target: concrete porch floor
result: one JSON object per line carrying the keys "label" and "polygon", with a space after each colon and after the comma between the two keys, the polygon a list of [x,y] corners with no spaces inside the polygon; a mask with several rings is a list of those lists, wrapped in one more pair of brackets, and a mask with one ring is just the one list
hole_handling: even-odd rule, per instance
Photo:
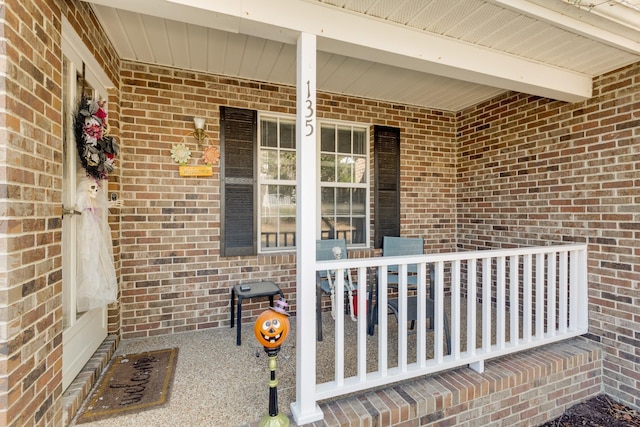
{"label": "concrete porch floor", "polygon": [[[597,344],[582,338],[578,338],[486,362],[484,374],[479,374],[468,368],[462,368],[393,385],[373,391],[320,403],[325,418],[312,426],[404,426],[435,425],[478,426],[483,425],[534,426],[560,415],[566,408],[601,392],[601,352]],[[75,420],[69,420],[95,383],[112,356],[173,347],[179,348],[177,369],[170,401],[165,407],[80,425],[90,427],[115,426],[128,427],[174,426],[215,427],[257,426],[260,418],[268,413],[268,359],[253,335],[253,323],[242,324],[242,346],[235,345],[236,329],[224,328],[122,341],[117,349],[113,340],[107,340],[92,362],[64,395],[66,424],[75,426]],[[279,411],[290,417],[292,427],[297,425],[290,416],[290,404],[295,398],[295,319],[292,317],[292,331],[279,353],[277,370]],[[325,321],[325,341],[319,345],[318,376],[326,375],[333,370],[331,351],[323,351],[322,347],[333,347],[330,321]]]}

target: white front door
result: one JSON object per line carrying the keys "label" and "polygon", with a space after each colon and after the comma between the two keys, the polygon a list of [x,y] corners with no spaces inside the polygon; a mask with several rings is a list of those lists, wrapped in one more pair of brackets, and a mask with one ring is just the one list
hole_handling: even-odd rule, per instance
{"label": "white front door", "polygon": [[83,237],[77,232],[80,213],[76,210],[76,182],[86,174],[79,161],[73,130],[73,117],[82,90],[89,96],[107,99],[106,87],[108,82],[103,71],[65,19],[63,25],[63,185],[62,197],[64,214],[62,230],[63,336],[63,389],[67,388],[107,336],[107,318],[106,307],[78,313],[76,306],[76,293],[77,241]]}

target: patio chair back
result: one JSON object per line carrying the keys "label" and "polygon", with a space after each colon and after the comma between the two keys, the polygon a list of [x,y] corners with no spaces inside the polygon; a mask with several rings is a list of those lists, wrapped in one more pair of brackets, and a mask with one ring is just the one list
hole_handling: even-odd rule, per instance
{"label": "patio chair back", "polygon": [[398,256],[407,255],[424,254],[424,239],[422,238],[399,237],[393,236],[383,236],[383,256]]}
{"label": "patio chair back", "polygon": [[[397,237],[393,236],[383,236],[383,256],[400,256],[424,254],[424,239],[420,238]],[[433,285],[435,272],[433,264],[429,264],[430,294],[426,301],[427,317],[432,329],[434,324],[433,315],[434,317]],[[407,302],[408,313],[407,314],[407,320],[411,322],[412,331],[417,320],[417,297],[414,295],[408,297]],[[408,271],[407,280],[410,289],[415,289],[418,281],[417,270],[417,265],[414,264],[406,266]],[[388,288],[398,287],[398,265],[393,265],[388,267]],[[445,312],[444,320],[445,342],[449,352],[451,348],[451,342],[448,318]],[[398,298],[388,298],[387,303],[388,307],[398,320]],[[369,330],[370,335],[373,335],[375,327],[377,323],[377,309],[374,308],[370,319]],[[377,303],[370,302],[377,307]]]}
{"label": "patio chair back", "polygon": [[346,259],[348,257],[346,243],[346,239],[324,239],[320,240],[316,240],[316,260],[320,261],[325,260],[331,260],[336,259],[333,251],[335,247],[340,248],[342,254],[342,258]]}
{"label": "patio chair back", "polygon": [[[335,282],[335,271],[321,270],[316,273],[316,285],[317,289],[316,302],[317,340],[322,342],[322,298],[323,294],[331,295],[332,289],[332,282]],[[348,255],[346,243],[346,239],[323,239],[321,240],[316,240],[316,260],[321,261],[339,259],[347,259]],[[345,279],[345,294],[349,295],[351,304],[352,292],[357,289],[357,284],[353,283],[350,276],[349,270],[345,270],[344,281]],[[332,302],[332,310],[334,309]]]}
{"label": "patio chair back", "polygon": [[[316,260],[319,261],[339,259],[339,258],[346,259],[348,258],[348,254],[346,246],[346,239],[325,239],[323,240],[316,240]],[[321,282],[321,287],[324,292],[328,293],[330,292],[329,277],[330,272],[325,270],[326,271],[319,271]],[[350,283],[350,278],[347,270],[345,273],[345,282]]]}
{"label": "patio chair back", "polygon": [[[397,237],[393,236],[384,236],[383,239],[382,256],[399,256],[424,254],[424,238]],[[388,267],[388,284],[393,287],[397,286],[398,282],[398,265],[393,265]],[[417,265],[412,264],[408,266],[408,284],[412,286],[417,286]]]}

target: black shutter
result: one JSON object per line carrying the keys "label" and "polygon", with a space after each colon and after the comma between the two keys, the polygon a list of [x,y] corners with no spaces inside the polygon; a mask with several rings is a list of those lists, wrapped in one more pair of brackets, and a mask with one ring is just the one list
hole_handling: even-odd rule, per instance
{"label": "black shutter", "polygon": [[374,166],[375,170],[374,204],[375,213],[374,218],[374,247],[379,249],[382,245],[383,236],[400,236],[400,129],[382,126],[374,126]]}
{"label": "black shutter", "polygon": [[222,106],[220,110],[221,168],[221,256],[256,255],[256,234],[255,203],[256,179],[255,175],[257,126],[257,111],[234,108]]}

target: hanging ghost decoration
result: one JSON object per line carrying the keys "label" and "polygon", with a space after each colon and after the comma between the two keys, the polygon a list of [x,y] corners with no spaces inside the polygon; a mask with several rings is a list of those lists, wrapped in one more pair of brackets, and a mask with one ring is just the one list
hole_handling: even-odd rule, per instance
{"label": "hanging ghost decoration", "polygon": [[117,281],[114,262],[111,234],[107,219],[109,204],[98,181],[89,177],[80,179],[77,186],[76,203],[77,210],[81,212],[79,219],[77,231],[77,247],[78,251],[77,268],[77,311],[82,312],[105,306],[117,300]]}

